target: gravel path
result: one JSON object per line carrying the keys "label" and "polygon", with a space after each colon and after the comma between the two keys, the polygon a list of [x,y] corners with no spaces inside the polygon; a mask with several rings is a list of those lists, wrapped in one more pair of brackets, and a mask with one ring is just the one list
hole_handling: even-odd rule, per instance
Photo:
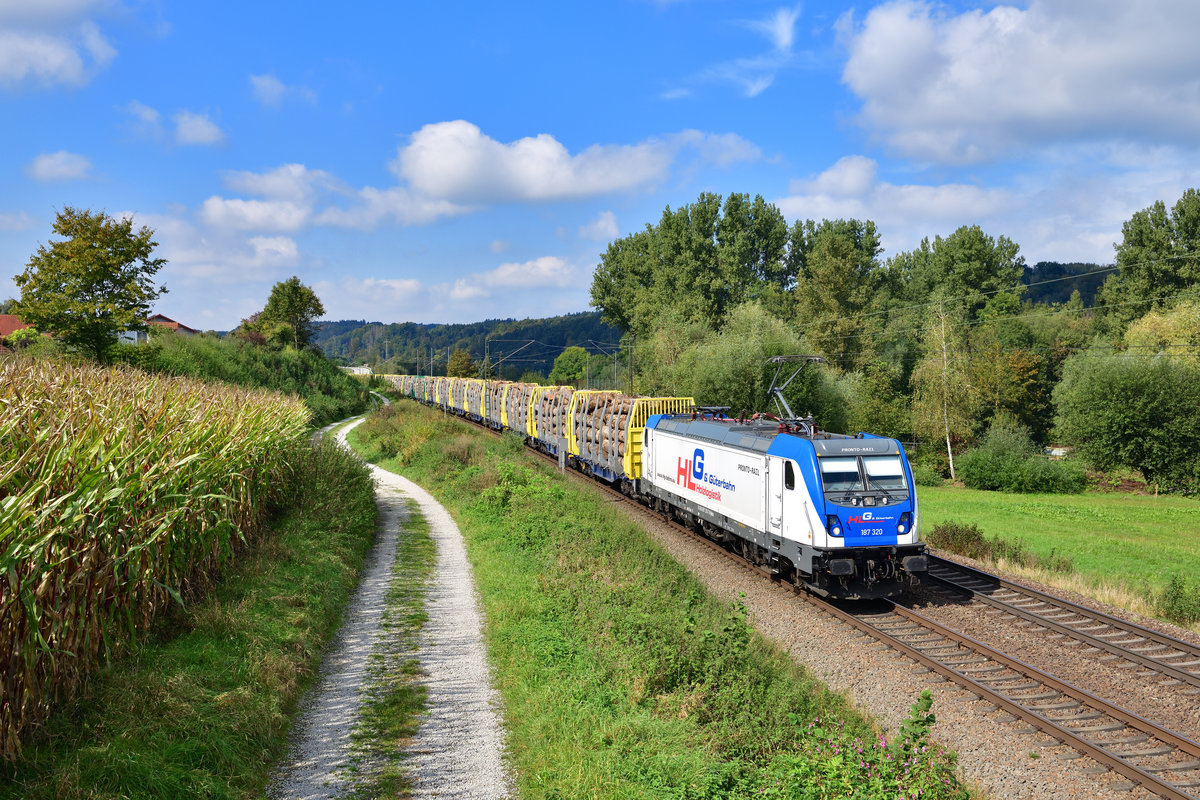
{"label": "gravel path", "polygon": [[704,582],[718,596],[732,600],[740,596],[757,631],[780,645],[835,691],[842,692],[889,731],[895,731],[924,687],[932,690],[937,721],[933,733],[936,740],[958,752],[960,771],[967,781],[994,797],[1007,800],[1053,798],[1068,800],[1139,800],[1153,796],[1003,712],[963,689],[932,674],[873,639],[855,632],[792,595],[791,591],[752,574],[688,536],[623,504],[622,509]]}
{"label": "gravel path", "polygon": [[[491,685],[482,637],[482,620],[462,537],[446,510],[424,490],[398,475],[373,467],[380,513],[380,533],[365,562],[362,581],[345,614],[346,622],[322,664],[318,678],[298,718],[288,756],[271,782],[269,796],[283,800],[335,798],[353,788],[344,772],[350,757],[350,739],[360,707],[369,654],[378,648],[378,633],[395,556],[398,531],[406,518],[406,497],[417,501],[437,548],[436,576],[426,595],[425,609],[428,619],[420,636],[418,657],[427,694],[427,714],[411,744],[406,763],[417,798],[449,797],[488,800],[512,795],[512,782],[503,758],[504,736],[497,695]],[[350,425],[337,435],[343,444]]]}

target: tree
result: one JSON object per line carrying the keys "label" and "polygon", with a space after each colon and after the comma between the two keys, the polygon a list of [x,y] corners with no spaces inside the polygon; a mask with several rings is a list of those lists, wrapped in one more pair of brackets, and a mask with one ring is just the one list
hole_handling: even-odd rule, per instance
{"label": "tree", "polygon": [[1101,290],[1101,301],[1119,321],[1126,323],[1146,312],[1148,303],[1154,309],[1161,308],[1182,291],[1200,282],[1200,190],[1189,188],[1168,212],[1162,200],[1136,213],[1123,226],[1123,242],[1114,245],[1119,272],[1106,280]]}
{"label": "tree", "polygon": [[447,376],[454,377],[473,377],[477,371],[477,366],[467,351],[462,349],[457,349],[452,352],[447,364]]}
{"label": "tree", "polygon": [[640,337],[650,335],[664,309],[674,309],[682,320],[719,327],[732,309],[746,301],[778,296],[791,286],[784,259],[789,233],[781,211],[758,196],[732,194],[723,200],[720,194],[702,193],[695,203],[674,210],[666,207],[658,224],[616,241],[609,246],[595,272],[591,289],[592,305],[601,310],[605,321]]}
{"label": "tree", "polygon": [[576,384],[584,380],[588,356],[587,351],[582,347],[573,346],[565,348],[561,354],[555,359],[552,369],[548,377],[551,384],[559,385]]}
{"label": "tree", "polygon": [[293,346],[297,349],[308,346],[316,332],[314,321],[325,313],[323,304],[311,288],[301,283],[296,275],[287,280],[275,284],[264,309],[259,316],[258,323],[267,339],[273,341],[290,339]]}
{"label": "tree", "polygon": [[963,226],[946,238],[936,237],[932,244],[925,238],[917,250],[900,254],[889,261],[890,281],[908,302],[923,303],[936,291],[941,291],[943,297],[963,300],[971,316],[985,305],[989,296],[997,292],[1024,290],[1019,284],[1025,269],[1024,258],[1019,255],[1019,246],[1003,235],[994,239],[977,226]]}
{"label": "tree", "polygon": [[853,372],[870,352],[874,338],[878,333],[878,317],[864,316],[864,312],[873,301],[880,276],[878,256],[881,248],[874,223],[851,220],[822,221],[819,225],[810,221],[793,229],[792,248],[801,252],[791,254],[791,261],[797,270],[795,290],[797,322],[822,353],[839,367]]}
{"label": "tree", "polygon": [[955,479],[954,448],[972,436],[976,403],[974,388],[969,379],[968,362],[961,322],[948,308],[940,304],[932,307],[925,339],[926,356],[915,369],[911,380],[914,392],[912,404],[912,432],[932,440],[945,439],[951,479]]}
{"label": "tree", "polygon": [[4,314],[6,315],[15,313],[17,302],[15,298],[10,298],[0,302],[0,314]]}
{"label": "tree", "polygon": [[1077,447],[1077,452],[1101,470],[1126,465],[1140,470],[1148,482],[1195,486],[1200,480],[1200,367],[1192,360],[1156,356],[1098,355],[1090,353],[1068,359],[1064,366],[1063,379],[1053,391],[1058,433]]}
{"label": "tree", "polygon": [[99,361],[108,361],[119,332],[145,330],[152,302],[167,290],[164,286],[155,287],[153,277],[167,260],[150,257],[158,243],[153,240],[154,231],[145,226],[134,232],[132,218],[115,219],[104,213],[65,207],[57,216],[52,231],[65,239],[39,246],[23,273],[13,278],[21,293],[17,311],[24,321],[43,331],[50,331],[67,347]]}

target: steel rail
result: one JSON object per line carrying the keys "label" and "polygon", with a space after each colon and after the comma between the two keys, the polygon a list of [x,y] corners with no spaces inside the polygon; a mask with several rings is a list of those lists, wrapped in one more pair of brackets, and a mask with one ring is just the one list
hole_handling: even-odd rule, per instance
{"label": "steel rail", "polygon": [[[930,579],[991,606],[1067,636],[1090,646],[1142,665],[1195,687],[1200,687],[1200,647],[1122,619],[1016,583],[967,565],[930,554]],[[939,568],[957,571],[992,586],[1034,599],[1051,607],[1048,611],[1065,611],[1080,617],[1079,623],[1096,622],[1127,635],[1139,637],[1140,642],[1115,643],[1066,622],[1047,617],[1044,612],[1023,608],[980,590],[935,573]],[[1171,654],[1154,656],[1131,649],[1131,645],[1151,643],[1177,652]],[[1183,664],[1173,664],[1162,659],[1182,657],[1190,659]],[[1194,669],[1184,668],[1194,663]]]}

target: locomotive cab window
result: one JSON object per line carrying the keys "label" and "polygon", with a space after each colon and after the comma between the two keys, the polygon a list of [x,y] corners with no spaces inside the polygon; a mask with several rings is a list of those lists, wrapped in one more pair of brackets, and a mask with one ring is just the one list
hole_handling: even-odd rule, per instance
{"label": "locomotive cab window", "polygon": [[864,487],[858,464],[858,459],[854,457],[845,458],[823,457],[820,461],[822,482],[826,493],[854,492],[862,491]]}
{"label": "locomotive cab window", "polygon": [[870,489],[877,489],[885,491],[905,491],[907,487],[903,468],[900,458],[894,455],[886,455],[884,456],[862,456],[863,463]]}
{"label": "locomotive cab window", "polygon": [[795,487],[795,476],[792,462],[788,461],[785,461],[784,482],[785,488],[792,491]]}

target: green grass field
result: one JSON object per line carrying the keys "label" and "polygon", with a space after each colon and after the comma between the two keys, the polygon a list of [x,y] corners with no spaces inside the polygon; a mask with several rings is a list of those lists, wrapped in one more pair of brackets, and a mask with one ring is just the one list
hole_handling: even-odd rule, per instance
{"label": "green grass field", "polygon": [[953,487],[923,488],[919,490],[922,535],[927,536],[934,526],[947,521],[977,525],[986,536],[1023,540],[1031,551],[1047,556],[1052,551],[1070,557],[1083,584],[1123,589],[1138,597],[1161,590],[1174,574],[1192,581],[1200,574],[1200,504],[1194,499],[1173,496],[1091,493],[1076,495],[1028,495],[981,491]]}

